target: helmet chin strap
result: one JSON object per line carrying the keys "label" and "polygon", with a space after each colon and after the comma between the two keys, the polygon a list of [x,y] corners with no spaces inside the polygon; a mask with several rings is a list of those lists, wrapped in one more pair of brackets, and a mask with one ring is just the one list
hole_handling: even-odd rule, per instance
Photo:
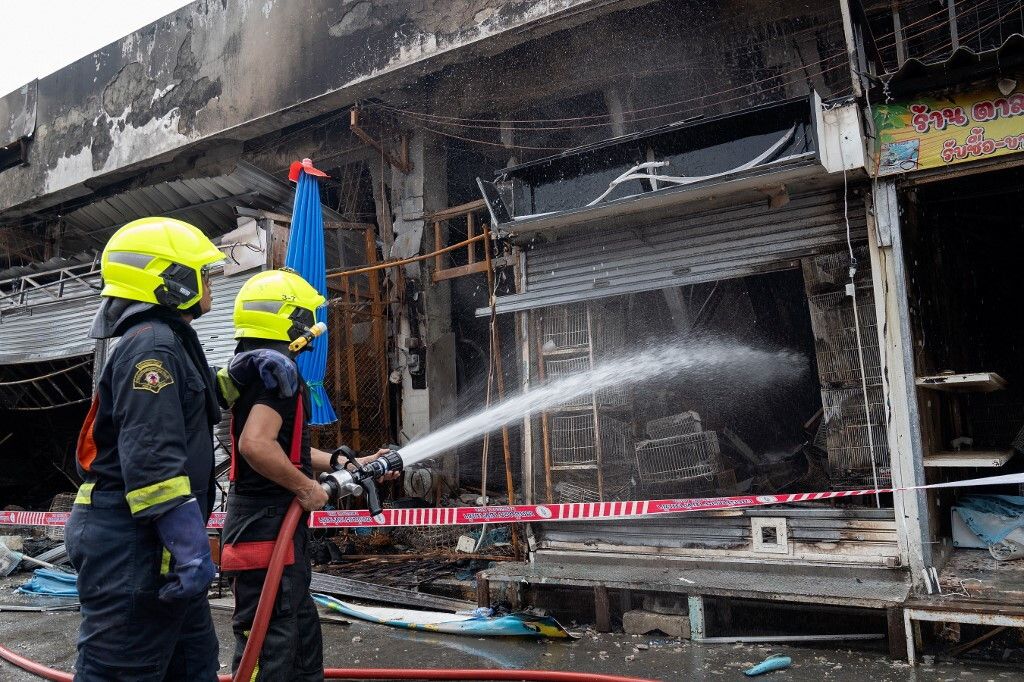
{"label": "helmet chin strap", "polygon": [[204,312],[201,307],[201,301],[198,301],[182,312],[191,315],[193,320],[197,319],[202,316]]}

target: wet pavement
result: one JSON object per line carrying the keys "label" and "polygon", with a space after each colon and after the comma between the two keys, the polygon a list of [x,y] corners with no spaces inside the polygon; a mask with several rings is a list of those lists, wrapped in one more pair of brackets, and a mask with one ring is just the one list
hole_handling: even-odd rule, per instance
{"label": "wet pavement", "polygon": [[[905,663],[890,661],[880,645],[876,649],[820,648],[765,645],[702,645],[666,638],[585,632],[582,638],[574,642],[490,639],[417,633],[359,622],[348,624],[324,623],[325,664],[332,667],[402,667],[544,669],[628,675],[667,682],[679,680],[741,680],[743,670],[775,653],[791,656],[794,664],[789,670],[769,674],[761,679],[893,682],[899,681],[1024,680],[1024,673],[1004,668],[951,664],[922,665],[914,669]],[[74,661],[74,644],[79,622],[78,612],[0,612],[0,642],[21,654],[62,670],[70,670]],[[221,644],[222,672],[228,672],[231,649],[229,612],[214,610],[214,619]],[[0,661],[0,681],[25,682],[38,679]],[[0,603],[12,602],[11,579],[0,582]]]}

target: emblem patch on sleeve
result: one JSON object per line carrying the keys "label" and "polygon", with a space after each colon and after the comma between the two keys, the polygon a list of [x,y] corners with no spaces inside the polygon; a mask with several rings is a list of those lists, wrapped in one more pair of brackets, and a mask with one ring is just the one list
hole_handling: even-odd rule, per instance
{"label": "emblem patch on sleeve", "polygon": [[165,387],[174,383],[173,378],[170,373],[163,365],[161,361],[153,359],[141,362],[136,365],[137,370],[134,376],[133,385],[133,390],[146,390],[156,394]]}

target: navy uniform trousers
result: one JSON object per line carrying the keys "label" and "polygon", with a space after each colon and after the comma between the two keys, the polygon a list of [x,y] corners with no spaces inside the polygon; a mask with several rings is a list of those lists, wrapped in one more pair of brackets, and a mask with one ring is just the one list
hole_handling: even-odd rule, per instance
{"label": "navy uniform trousers", "polygon": [[78,570],[78,586],[83,617],[75,679],[79,682],[110,682],[213,681],[217,676],[218,643],[205,593],[188,600],[169,603],[157,599],[157,591],[166,582],[162,575],[163,549],[153,524],[134,520],[122,493],[91,491],[88,504],[76,503],[64,533],[71,560]]}

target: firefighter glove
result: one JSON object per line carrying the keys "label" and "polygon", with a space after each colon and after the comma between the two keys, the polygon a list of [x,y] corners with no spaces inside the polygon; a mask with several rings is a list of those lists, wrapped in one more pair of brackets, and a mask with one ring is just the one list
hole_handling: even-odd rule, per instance
{"label": "firefighter glove", "polygon": [[159,591],[159,599],[168,602],[188,599],[205,593],[217,571],[211,559],[209,542],[199,505],[194,497],[187,501],[160,516],[155,522],[158,535],[174,561],[167,576],[167,582]]}

